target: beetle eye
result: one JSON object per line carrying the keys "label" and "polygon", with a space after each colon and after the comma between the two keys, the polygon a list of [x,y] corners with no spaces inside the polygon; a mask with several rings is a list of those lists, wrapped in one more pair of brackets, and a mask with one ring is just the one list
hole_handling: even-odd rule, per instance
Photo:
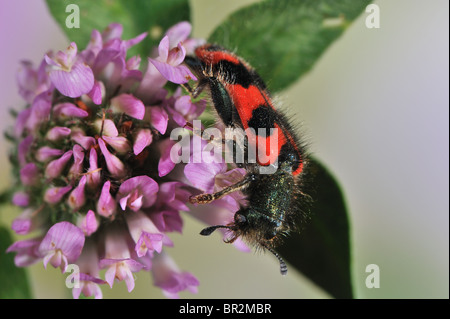
{"label": "beetle eye", "polygon": [[237,212],[234,216],[235,223],[237,224],[241,224],[246,222],[247,221],[246,217],[242,214],[238,213]]}

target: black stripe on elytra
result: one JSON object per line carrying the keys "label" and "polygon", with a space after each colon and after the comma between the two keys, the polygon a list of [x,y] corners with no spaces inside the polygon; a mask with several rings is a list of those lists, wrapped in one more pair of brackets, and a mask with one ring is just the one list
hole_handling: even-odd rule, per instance
{"label": "black stripe on elytra", "polygon": [[275,110],[267,105],[261,105],[252,111],[252,116],[247,123],[249,127],[254,129],[256,134],[258,134],[258,128],[266,129],[265,134],[266,137],[270,136],[273,131],[272,128],[275,128],[275,124],[277,121],[278,116]]}
{"label": "black stripe on elytra", "polygon": [[251,85],[255,83],[253,74],[248,70],[248,68],[241,63],[237,64],[226,60],[220,60],[214,67],[214,71],[223,75],[225,81],[226,81],[230,84],[238,84],[245,88],[247,88]]}

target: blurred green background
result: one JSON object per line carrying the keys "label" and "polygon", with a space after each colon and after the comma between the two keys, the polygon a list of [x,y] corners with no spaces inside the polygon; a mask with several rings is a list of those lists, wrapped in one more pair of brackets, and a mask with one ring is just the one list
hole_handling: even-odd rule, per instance
{"label": "blurred green background", "polygon": [[[352,227],[353,280],[356,298],[449,298],[449,59],[449,3],[445,0],[382,0],[373,2],[380,7],[380,29],[368,29],[365,25],[366,12],[362,14],[326,52],[311,71],[279,96],[281,107],[293,109],[314,155],[330,168],[340,182],[346,195]],[[207,238],[197,235],[204,226],[186,215],[183,235],[175,234],[171,236],[176,246],[167,250],[182,269],[192,272],[200,281],[199,294],[182,293],[181,297],[198,298],[329,298],[326,294],[298,273],[291,271],[287,277],[279,276],[277,260],[270,255],[246,254],[222,243],[218,235]],[[24,58],[38,63],[48,49],[59,50],[67,46],[68,41],[51,17],[43,1],[27,0],[12,1],[0,0],[0,69],[2,73],[0,80],[0,128],[2,132],[12,125],[8,109],[22,107],[23,103],[17,92],[15,77],[19,61]],[[255,1],[191,0],[193,31],[195,37],[205,37],[233,11]],[[64,285],[66,276],[51,267],[47,270],[39,263],[29,268],[33,294],[36,298],[67,298],[72,294]],[[142,272],[137,275],[135,290],[129,295],[124,283],[116,283],[113,290],[103,287],[104,298],[163,298],[159,289],[153,287],[149,273]],[[2,138],[0,147],[0,190],[6,189],[11,179],[7,157],[9,146]],[[369,289],[365,286],[366,268],[371,263],[380,267],[380,288]],[[0,222],[8,225],[20,210],[10,207],[1,207]]]}

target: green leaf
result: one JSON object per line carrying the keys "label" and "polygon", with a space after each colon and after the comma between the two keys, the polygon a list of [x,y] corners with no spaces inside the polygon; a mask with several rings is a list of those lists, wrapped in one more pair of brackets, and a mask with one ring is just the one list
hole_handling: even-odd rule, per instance
{"label": "green leaf", "polygon": [[[87,44],[90,38],[92,30],[95,29],[102,31],[111,23],[116,22],[123,25],[123,39],[131,39],[144,32],[149,32],[149,36],[137,46],[132,48],[128,52],[130,56],[138,54],[145,56],[149,55],[151,48],[159,43],[160,38],[165,30],[178,22],[190,19],[190,9],[188,0],[117,0],[113,1],[109,0],[98,0],[94,1],[90,0],[46,0],[51,13],[70,40],[76,42],[79,48],[84,48]],[[66,20],[75,11],[65,10],[69,4],[75,4],[79,7],[80,17],[80,28],[69,28],[66,24]]]}
{"label": "green leaf", "polygon": [[351,252],[349,233],[350,229],[344,197],[338,184],[333,176],[316,160],[312,159],[309,168],[311,182],[314,186],[311,196],[313,200],[311,211],[311,219],[300,233],[294,233],[289,236],[281,247],[277,249],[281,256],[293,267],[297,269],[335,298],[353,298],[351,279]]}
{"label": "green leaf", "polygon": [[234,13],[211,34],[209,42],[222,45],[232,50],[237,50],[238,54],[246,59],[250,64],[254,66],[263,79],[269,82],[270,89],[274,92],[286,88],[310,69],[330,44],[339,37],[346,28],[364,9],[371,1],[365,0],[268,0],[244,8]]}
{"label": "green leaf", "polygon": [[25,269],[16,267],[14,263],[14,253],[6,253],[7,248],[13,243],[9,230],[2,226],[0,226],[0,299],[30,299],[31,297],[30,287],[28,281],[28,277]]}

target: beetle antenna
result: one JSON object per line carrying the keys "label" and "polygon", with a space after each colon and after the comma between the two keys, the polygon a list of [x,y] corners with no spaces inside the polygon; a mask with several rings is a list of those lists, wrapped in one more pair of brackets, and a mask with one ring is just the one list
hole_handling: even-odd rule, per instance
{"label": "beetle antenna", "polygon": [[280,255],[271,248],[266,246],[263,246],[272,253],[278,260],[280,264],[280,272],[283,276],[287,275],[287,266],[283,259],[282,259]]}

